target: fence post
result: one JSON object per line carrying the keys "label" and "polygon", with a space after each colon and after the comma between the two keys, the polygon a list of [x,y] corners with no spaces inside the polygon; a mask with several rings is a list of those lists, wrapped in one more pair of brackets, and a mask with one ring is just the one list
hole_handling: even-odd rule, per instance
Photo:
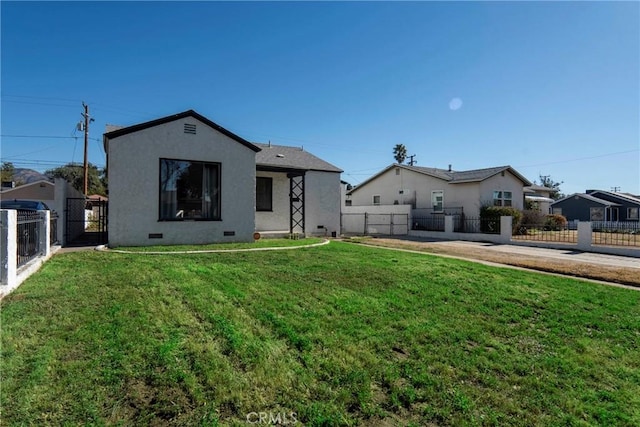
{"label": "fence post", "polygon": [[50,211],[46,210],[42,210],[44,211],[39,211],[40,219],[38,226],[38,233],[39,247],[41,252],[44,257],[48,257],[50,253]]}
{"label": "fence post", "polygon": [[507,244],[511,242],[512,234],[512,222],[513,218],[510,216],[500,216],[500,243]]}
{"label": "fence post", "polygon": [[444,232],[448,234],[453,233],[454,231],[454,217],[451,215],[445,215],[444,218]]}
{"label": "fence post", "polygon": [[592,226],[591,222],[587,222],[579,221],[577,229],[577,245],[578,249],[583,251],[587,251],[591,250],[592,242]]}
{"label": "fence post", "polygon": [[368,214],[366,211],[364,214],[364,230],[363,235],[367,236],[368,224]]}
{"label": "fence post", "polygon": [[[17,278],[17,210],[0,210],[0,283],[8,289],[12,289],[16,286]],[[0,288],[0,294],[5,294],[4,290]]]}

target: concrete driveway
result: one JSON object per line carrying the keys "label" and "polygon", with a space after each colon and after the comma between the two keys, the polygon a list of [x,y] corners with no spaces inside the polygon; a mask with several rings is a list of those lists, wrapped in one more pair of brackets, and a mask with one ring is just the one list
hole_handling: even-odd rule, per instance
{"label": "concrete driveway", "polygon": [[[515,245],[486,243],[478,242],[456,241],[439,241],[437,245],[460,248],[478,249],[499,253],[512,254],[519,254],[524,256],[549,258],[559,260],[607,266],[619,266],[619,267],[640,269],[640,259],[638,258],[583,252],[571,250],[564,250],[521,246]],[[437,242],[429,242],[433,244]]]}

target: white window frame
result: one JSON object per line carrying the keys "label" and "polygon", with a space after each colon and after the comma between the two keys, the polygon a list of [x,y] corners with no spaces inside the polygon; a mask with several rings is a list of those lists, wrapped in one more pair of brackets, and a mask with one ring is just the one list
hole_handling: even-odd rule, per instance
{"label": "white window frame", "polygon": [[[513,207],[513,191],[493,190],[493,206],[498,206]],[[507,194],[509,195],[507,198]]]}
{"label": "white window frame", "polygon": [[[431,204],[433,208],[433,212],[436,213],[443,213],[444,211],[444,190],[435,190],[431,192]],[[438,196],[440,197],[440,201],[438,201]]]}
{"label": "white window frame", "polygon": [[[628,207],[627,210],[627,220],[632,220],[636,221],[640,220],[640,208],[636,207]],[[635,212],[635,214],[632,213]]]}

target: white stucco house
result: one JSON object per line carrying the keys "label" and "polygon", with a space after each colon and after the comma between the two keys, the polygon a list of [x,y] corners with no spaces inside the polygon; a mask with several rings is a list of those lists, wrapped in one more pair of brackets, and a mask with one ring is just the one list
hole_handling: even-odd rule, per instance
{"label": "white stucco house", "polygon": [[551,188],[534,184],[535,185],[528,186],[524,188],[525,200],[527,204],[531,207],[531,209],[539,211],[545,214],[551,213],[550,205],[555,201],[551,196],[558,191]]}
{"label": "white stucco house", "polygon": [[480,207],[487,204],[495,206],[510,206],[522,210],[524,206],[523,187],[533,184],[509,165],[482,169],[461,171],[396,164],[392,164],[348,192],[345,202],[347,206],[390,205],[411,205],[415,209],[429,209],[433,214],[458,213],[464,212],[465,216],[474,217],[479,216]]}
{"label": "white stucco house", "polygon": [[251,143],[192,110],[127,127],[108,130],[104,135],[104,145],[107,156],[109,195],[108,233],[110,246],[131,246],[253,241],[255,232],[301,233],[305,235],[328,234],[339,230],[340,210],[340,170],[300,148]]}

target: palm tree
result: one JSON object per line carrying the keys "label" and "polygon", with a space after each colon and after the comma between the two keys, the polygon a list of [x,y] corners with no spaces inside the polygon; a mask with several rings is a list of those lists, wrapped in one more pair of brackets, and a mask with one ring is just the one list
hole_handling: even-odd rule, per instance
{"label": "palm tree", "polygon": [[407,152],[406,147],[402,144],[396,144],[393,150],[394,156],[395,159],[398,164],[402,164],[405,160],[407,156]]}

